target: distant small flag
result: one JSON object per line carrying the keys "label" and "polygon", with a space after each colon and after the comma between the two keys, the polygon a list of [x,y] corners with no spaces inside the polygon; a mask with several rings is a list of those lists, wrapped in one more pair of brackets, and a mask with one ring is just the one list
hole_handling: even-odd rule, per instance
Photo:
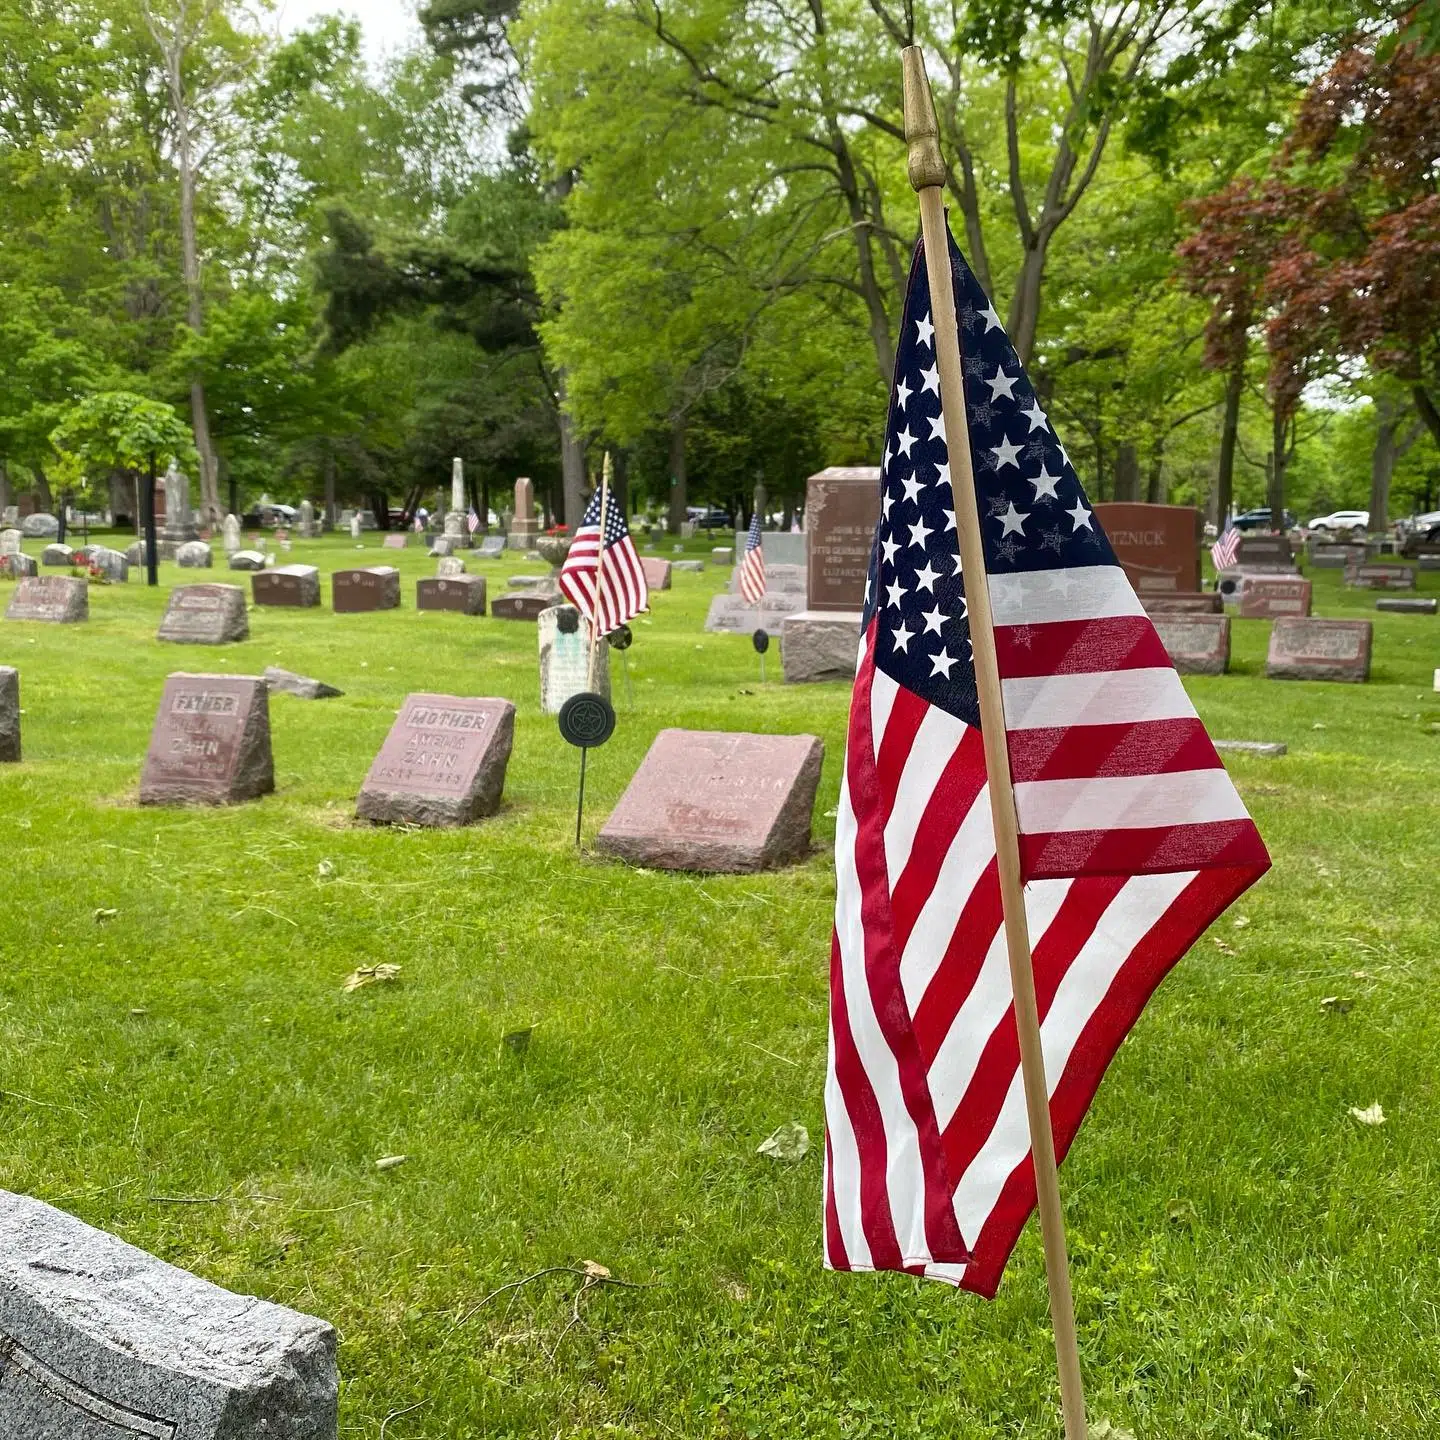
{"label": "distant small flag", "polygon": [[1240,540],[1240,532],[1232,525],[1223,532],[1212,545],[1211,550],[1212,561],[1217,570],[1227,569],[1235,564],[1238,555]]}
{"label": "distant small flag", "polygon": [[739,583],[740,593],[747,603],[758,605],[766,594],[766,575],[761,532],[761,515],[757,508],[748,533],[742,562]]}
{"label": "distant small flag", "polygon": [[648,608],[648,588],[642,564],[629,533],[622,507],[612,495],[606,507],[603,564],[598,608],[596,602],[597,561],[601,551],[600,534],[601,491],[591,499],[559,576],[560,589],[585,617],[597,623],[601,634],[608,634]]}
{"label": "distant small flag", "polygon": [[472,535],[477,531],[480,526],[480,518],[473,504],[469,510],[466,523],[468,530]]}

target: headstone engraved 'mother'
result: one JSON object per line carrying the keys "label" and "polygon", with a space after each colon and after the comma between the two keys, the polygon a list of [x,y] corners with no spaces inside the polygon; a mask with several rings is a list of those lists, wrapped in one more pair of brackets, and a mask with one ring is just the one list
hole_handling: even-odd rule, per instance
{"label": "headstone engraved 'mother'", "polygon": [[177,587],[171,593],[167,609],[157,633],[157,639],[179,643],[202,644],[223,644],[245,640],[249,633],[244,591],[240,586],[217,583],[203,583]]}
{"label": "headstone engraved 'mother'", "polygon": [[742,873],[767,869],[798,859],[809,849],[812,811],[823,759],[823,743],[815,736],[665,730],[661,731],[596,840],[599,848],[634,865],[666,869]]}
{"label": "headstone engraved 'mother'", "polygon": [[400,580],[398,571],[387,565],[335,572],[332,577],[332,604],[336,613],[359,613],[399,607],[400,602]]}
{"label": "headstone engraved 'mother'", "polygon": [[274,791],[267,683],[260,677],[177,673],[167,678],[141,777],[140,800],[141,805],[228,804],[241,802]]}
{"label": "headstone engraved 'mother'", "polygon": [[35,1199],[0,1191],[0,1435],[7,1440],[273,1440],[333,1440],[337,1433],[336,1333],[326,1322],[256,1298],[235,1294],[172,1266]]}
{"label": "headstone engraved 'mother'", "polygon": [[0,762],[19,762],[21,758],[21,742],[19,692],[19,672],[14,668],[0,666]]}
{"label": "headstone engraved 'mother'", "polygon": [[[808,569],[808,610],[859,613],[863,607],[866,582],[881,502],[880,471],[878,467],[831,467],[808,478],[805,521]],[[767,561],[780,559],[767,553]]]}
{"label": "headstone engraved 'mother'", "polygon": [[374,822],[457,827],[494,813],[499,807],[513,739],[515,708],[509,700],[429,694],[409,695],[369,772],[357,800],[357,816]]}
{"label": "headstone engraved 'mother'", "polygon": [[1153,623],[1175,669],[1182,674],[1221,675],[1227,671],[1230,655],[1230,617],[1223,615],[1183,614],[1164,614],[1153,617]]}
{"label": "headstone engraved 'mother'", "polygon": [[1142,598],[1152,593],[1196,593],[1200,587],[1199,548],[1202,530],[1202,514],[1195,507],[1126,502],[1097,503],[1094,509],[1131,584]]}
{"label": "headstone engraved 'mother'", "polygon": [[38,576],[21,579],[7,608],[6,619],[59,623],[74,623],[88,620],[88,581],[79,578],[59,576]]}
{"label": "headstone engraved 'mother'", "polygon": [[1338,620],[1314,618],[1286,617],[1275,620],[1272,629],[1265,671],[1268,677],[1363,682],[1368,679],[1372,644],[1372,623],[1367,620]]}

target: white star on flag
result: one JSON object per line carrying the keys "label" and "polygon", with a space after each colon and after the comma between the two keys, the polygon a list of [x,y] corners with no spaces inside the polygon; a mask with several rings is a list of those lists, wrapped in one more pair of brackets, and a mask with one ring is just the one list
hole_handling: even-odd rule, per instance
{"label": "white star on flag", "polygon": [[926,565],[916,572],[917,581],[920,587],[933,594],[935,581],[940,578],[940,572],[934,570],[927,561]]}
{"label": "white star on flag", "polygon": [[938,396],[939,392],[938,366],[933,365],[920,371],[922,382],[922,393],[932,393]]}
{"label": "white star on flag", "polygon": [[933,348],[934,327],[928,314],[915,322],[916,326],[918,343]]}
{"label": "white star on flag", "polygon": [[1031,406],[1019,412],[1030,421],[1030,434],[1036,429],[1049,430],[1048,420],[1037,401],[1032,401]]}
{"label": "white star on flag", "polygon": [[1028,512],[1019,512],[1011,501],[1006,513],[998,517],[1003,523],[1002,537],[1014,533],[1024,536],[1023,521],[1029,518]]}
{"label": "white star on flag", "polygon": [[1076,506],[1067,512],[1071,517],[1074,523],[1074,528],[1077,533],[1080,528],[1093,529],[1091,522],[1091,513],[1081,503],[1077,502]]}
{"label": "white star on flag", "polygon": [[991,302],[981,314],[986,323],[985,334],[992,329],[1002,328],[1000,319]]}
{"label": "white star on flag", "polygon": [[930,439],[946,440],[946,435],[944,418],[943,413],[932,417],[927,417],[930,428]]}
{"label": "white star on flag", "polygon": [[996,457],[996,467],[997,471],[1007,465],[1015,465],[1018,470],[1018,457],[1021,447],[1018,443],[1011,442],[1003,438],[1001,444],[997,447],[990,447],[991,454]]}
{"label": "white star on flag", "polygon": [[909,433],[908,426],[896,436],[900,454],[909,459],[911,450],[917,437]]}
{"label": "white star on flag", "polygon": [[1006,376],[1001,367],[997,366],[996,375],[984,382],[991,388],[991,401],[997,400],[1002,393],[1007,399],[1014,399],[1013,389],[1020,376]]}
{"label": "white star on flag", "polygon": [[902,410],[908,406],[908,399],[913,392],[911,387],[902,379],[896,387],[896,395]]}
{"label": "white star on flag", "polygon": [[923,552],[927,537],[933,532],[931,528],[925,526],[923,517],[909,526],[911,539],[908,544],[919,547]]}
{"label": "white star on flag", "polygon": [[903,624],[892,632],[895,649],[908,653],[908,641],[913,638],[912,633]]}
{"label": "white star on flag", "polygon": [[943,646],[938,654],[930,658],[932,667],[931,676],[942,675],[948,680],[950,676],[950,670],[957,663],[958,657],[951,657]]}
{"label": "white star on flag", "polygon": [[1029,482],[1035,487],[1036,493],[1034,498],[1037,502],[1042,499],[1058,499],[1055,488],[1062,477],[1049,474],[1047,467],[1042,464],[1042,469],[1040,475]]}

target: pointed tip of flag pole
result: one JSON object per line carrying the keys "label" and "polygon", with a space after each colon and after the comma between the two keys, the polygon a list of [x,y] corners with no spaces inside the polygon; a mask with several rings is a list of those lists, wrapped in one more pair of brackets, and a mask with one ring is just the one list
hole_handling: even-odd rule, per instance
{"label": "pointed tip of flag pole", "polygon": [[945,184],[946,169],[940,149],[938,121],[925,68],[923,50],[913,45],[902,49],[903,111],[910,183],[915,191]]}

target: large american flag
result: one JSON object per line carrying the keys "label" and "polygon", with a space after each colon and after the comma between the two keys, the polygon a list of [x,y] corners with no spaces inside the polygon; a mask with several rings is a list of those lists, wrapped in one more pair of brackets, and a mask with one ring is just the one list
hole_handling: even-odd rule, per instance
{"label": "large american flag", "polygon": [[[905,1269],[991,1296],[1036,1199],[970,642],[923,250],[918,247],[907,293],[887,428],[878,511],[838,812],[824,1207],[825,1263],[838,1270]],[[1266,850],[1115,555],[991,304],[950,241],[965,390],[1019,824],[1022,869],[1057,1154],[1063,1158],[1111,1058],[1158,982],[1212,920],[1269,866]]]}
{"label": "large american flag", "polygon": [[1212,561],[1217,571],[1234,566],[1238,554],[1241,536],[1237,528],[1232,525],[1223,532],[1212,545],[1211,550]]}
{"label": "large american flag", "polygon": [[766,578],[763,546],[761,536],[761,515],[757,506],[747,537],[740,570],[739,587],[743,599],[750,604],[760,604],[766,592]]}
{"label": "large american flag", "polygon": [[[598,617],[599,634],[606,635],[648,608],[648,588],[643,567],[628,530],[622,506],[611,492],[606,507],[603,568],[601,572]],[[589,620],[596,621],[596,588],[597,558],[600,552],[600,514],[603,491],[597,491],[590,501],[558,578],[561,591]]]}

